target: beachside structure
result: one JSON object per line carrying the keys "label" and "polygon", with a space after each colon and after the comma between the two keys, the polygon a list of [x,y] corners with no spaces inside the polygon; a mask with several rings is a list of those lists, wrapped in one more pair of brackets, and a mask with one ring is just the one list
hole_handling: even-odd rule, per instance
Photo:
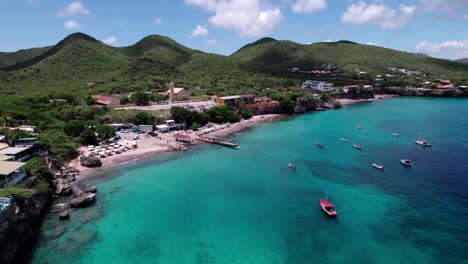
{"label": "beachside structure", "polygon": [[255,96],[251,94],[244,94],[240,95],[234,95],[230,96],[218,97],[214,98],[215,104],[217,106],[225,106],[225,105],[234,107],[236,108],[243,105],[251,104],[255,103]]}
{"label": "beachside structure", "polygon": [[149,132],[153,132],[154,130],[154,126],[152,125],[139,125],[138,127],[140,132],[141,131],[148,133]]}
{"label": "beachside structure", "polygon": [[334,84],[321,81],[310,80],[306,80],[303,84],[302,87],[303,89],[307,89],[308,88],[313,90],[314,91],[318,91],[323,92],[330,91],[333,89],[333,85]]}
{"label": "beachside structure", "polygon": [[266,114],[277,113],[281,110],[281,106],[280,102],[272,100],[271,98],[264,96],[260,97],[255,97],[254,99],[254,103],[248,104],[244,106],[251,111],[253,115],[261,115]]}
{"label": "beachside structure", "polygon": [[373,90],[373,86],[369,85],[347,85],[342,88],[342,91],[345,93],[347,93],[361,89],[366,90]]}
{"label": "beachside structure", "polygon": [[0,161],[0,186],[9,185],[14,185],[18,183],[23,179],[26,177],[26,173],[24,169],[23,168],[26,163],[22,162],[6,161]]}
{"label": "beachside structure", "polygon": [[0,150],[0,154],[1,154],[12,157],[13,161],[22,161],[20,162],[26,161],[33,157],[35,153],[34,147],[32,146],[23,146],[19,147],[8,147]]}
{"label": "beachside structure", "polygon": [[181,123],[177,124],[174,120],[167,120],[166,119],[165,124],[163,124],[156,126],[157,131],[164,133],[171,131],[177,130],[181,130],[186,129],[186,125],[185,123]]}
{"label": "beachside structure", "polygon": [[120,105],[120,98],[116,96],[107,96],[98,94],[90,96],[96,101],[96,104],[101,105],[107,106],[109,107],[116,106]]}

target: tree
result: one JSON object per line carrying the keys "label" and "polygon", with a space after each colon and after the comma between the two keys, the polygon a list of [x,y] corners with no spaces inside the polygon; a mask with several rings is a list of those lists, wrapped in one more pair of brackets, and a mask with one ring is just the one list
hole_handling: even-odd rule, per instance
{"label": "tree", "polygon": [[235,114],[234,109],[228,106],[217,106],[208,110],[208,114],[209,118],[210,121],[216,123],[224,123],[229,122],[234,123],[240,121],[240,118]]}
{"label": "tree", "polygon": [[96,104],[96,100],[94,100],[91,96],[87,96],[85,99],[85,101],[86,105],[91,106]]}
{"label": "tree", "polygon": [[252,116],[252,112],[248,109],[244,109],[241,111],[241,115],[243,119],[250,119]]}
{"label": "tree", "polygon": [[87,127],[89,128],[85,128],[85,129],[81,134],[81,143],[85,145],[95,145],[98,143],[98,139],[95,132],[93,128]]}
{"label": "tree", "polygon": [[110,138],[115,136],[116,131],[115,128],[107,125],[103,125],[99,124],[96,127],[96,132],[99,140],[106,140]]}
{"label": "tree", "polygon": [[85,122],[81,120],[72,120],[68,122],[66,122],[64,128],[64,132],[68,135],[72,137],[77,137],[81,135],[85,128]]}
{"label": "tree", "polygon": [[146,93],[142,92],[136,92],[131,95],[131,100],[135,105],[139,106],[148,105],[148,104],[150,100],[149,96]]}
{"label": "tree", "polygon": [[120,99],[120,103],[121,105],[125,105],[130,102],[130,98],[127,96],[122,96]]}
{"label": "tree", "polygon": [[172,107],[170,111],[172,119],[173,119],[177,122],[180,123],[184,122],[189,126],[194,122],[192,112],[189,110],[185,108],[181,107]]}
{"label": "tree", "polygon": [[198,130],[201,126],[199,123],[195,122],[190,126],[190,129],[194,131]]}
{"label": "tree", "polygon": [[146,112],[138,112],[133,119],[133,123],[136,125],[140,125],[145,124],[147,125],[155,123],[154,122],[154,116],[153,116]]}

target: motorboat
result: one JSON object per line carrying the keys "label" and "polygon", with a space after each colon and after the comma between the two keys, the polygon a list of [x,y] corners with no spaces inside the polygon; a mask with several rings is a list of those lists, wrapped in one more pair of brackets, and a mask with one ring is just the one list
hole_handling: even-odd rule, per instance
{"label": "motorboat", "polygon": [[394,132],[394,133],[391,134],[396,137],[397,137],[401,136],[399,134]]}
{"label": "motorboat", "polygon": [[362,129],[361,125],[358,124],[356,127],[358,129]]}
{"label": "motorboat", "polygon": [[323,148],[323,144],[316,142],[315,145],[319,148]]}
{"label": "motorboat", "polygon": [[288,166],[290,169],[295,170],[296,170],[296,166],[293,164],[289,163]]}
{"label": "motorboat", "polygon": [[432,145],[432,144],[425,140],[417,140],[414,142],[418,145],[420,145],[424,147],[431,147]]}
{"label": "motorboat", "polygon": [[382,170],[384,170],[384,166],[379,164],[373,163],[372,166],[377,169]]}
{"label": "motorboat", "polygon": [[355,144],[352,145],[352,146],[357,149],[362,150],[362,146]]}
{"label": "motorboat", "polygon": [[340,138],[340,140],[344,142],[348,142],[348,139],[344,138]]}
{"label": "motorboat", "polygon": [[400,159],[400,162],[404,165],[408,167],[412,167],[413,165],[411,161],[412,160],[406,159]]}

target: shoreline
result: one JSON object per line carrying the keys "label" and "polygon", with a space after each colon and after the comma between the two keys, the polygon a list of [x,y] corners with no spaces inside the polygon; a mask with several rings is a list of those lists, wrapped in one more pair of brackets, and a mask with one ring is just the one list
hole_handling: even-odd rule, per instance
{"label": "shoreline", "polygon": [[397,97],[399,97],[399,95],[387,94],[377,94],[376,93],[375,98],[369,99],[336,99],[343,105],[348,105],[367,102],[372,102],[376,100],[392,98]]}
{"label": "shoreline", "polygon": [[[198,140],[199,137],[195,131],[191,133],[183,133],[191,138],[192,143],[188,145],[176,141],[173,133],[161,134],[156,137],[141,135],[138,141],[138,147],[119,154],[115,154],[101,159],[102,163],[102,166],[94,168],[83,167],[80,163],[80,156],[87,152],[87,148],[83,145],[77,150],[79,154],[77,158],[66,162],[66,167],[72,167],[78,169],[80,172],[79,181],[86,179],[89,174],[105,169],[123,165],[145,158],[149,156],[154,156],[166,153],[185,150],[193,146],[201,144],[209,144]],[[241,120],[240,122],[232,124],[225,128],[205,134],[203,137],[212,137],[216,138],[227,137],[262,123],[265,123],[279,120],[287,117],[290,115],[282,114],[268,114],[266,115],[254,116],[250,119],[246,120]],[[122,134],[122,140],[127,140],[132,138],[135,133],[130,133],[126,134]]]}
{"label": "shoreline", "polygon": [[[77,150],[79,154],[77,158],[66,162],[66,167],[72,167],[78,169],[80,172],[79,180],[85,180],[89,174],[106,169],[131,163],[150,156],[160,155],[166,153],[186,150],[191,147],[201,144],[210,144],[198,140],[197,132],[182,133],[190,137],[192,143],[188,145],[176,141],[173,133],[161,134],[157,137],[153,137],[140,134],[141,138],[137,141],[139,147],[120,154],[115,154],[102,159],[102,166],[94,168],[83,167],[80,163],[80,156],[88,151],[84,145]],[[253,117],[247,120],[242,120],[237,123],[231,124],[228,127],[205,134],[203,137],[216,138],[228,137],[259,124],[280,120],[294,115],[280,114],[266,114]],[[383,99],[398,97],[398,95],[377,94],[374,99],[338,99],[342,105],[349,105],[373,101]],[[126,134],[122,134],[122,140],[130,140],[135,133],[130,133]]]}

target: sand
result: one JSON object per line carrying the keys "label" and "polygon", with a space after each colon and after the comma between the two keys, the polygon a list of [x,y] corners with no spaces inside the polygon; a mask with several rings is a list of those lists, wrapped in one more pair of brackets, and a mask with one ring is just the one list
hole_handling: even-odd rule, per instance
{"label": "sand", "polygon": [[347,105],[359,103],[366,102],[371,102],[375,100],[396,97],[399,95],[378,94],[380,95],[375,95],[375,98],[373,99],[338,99],[342,105]]}
{"label": "sand", "polygon": [[[68,166],[76,168],[81,171],[81,178],[87,174],[91,173],[94,171],[124,164],[135,161],[149,156],[153,156],[173,151],[180,151],[185,150],[191,146],[176,141],[176,135],[180,133],[191,137],[192,145],[201,144],[206,144],[196,139],[198,138],[197,132],[190,133],[183,131],[185,132],[175,132],[160,134],[156,137],[140,134],[140,139],[136,140],[138,144],[138,147],[119,154],[114,154],[105,158],[101,158],[102,166],[98,168],[89,168],[81,166],[79,157],[68,162]],[[205,137],[214,137],[218,138],[228,136],[253,126],[257,124],[277,120],[286,116],[281,114],[268,114],[270,115],[255,116],[248,120],[242,120],[237,123],[229,125],[228,127],[202,135]],[[127,133],[122,133],[122,138],[120,141],[131,140],[136,133],[131,132]],[[88,154],[87,147],[83,146],[78,149],[80,156],[83,154]]]}

